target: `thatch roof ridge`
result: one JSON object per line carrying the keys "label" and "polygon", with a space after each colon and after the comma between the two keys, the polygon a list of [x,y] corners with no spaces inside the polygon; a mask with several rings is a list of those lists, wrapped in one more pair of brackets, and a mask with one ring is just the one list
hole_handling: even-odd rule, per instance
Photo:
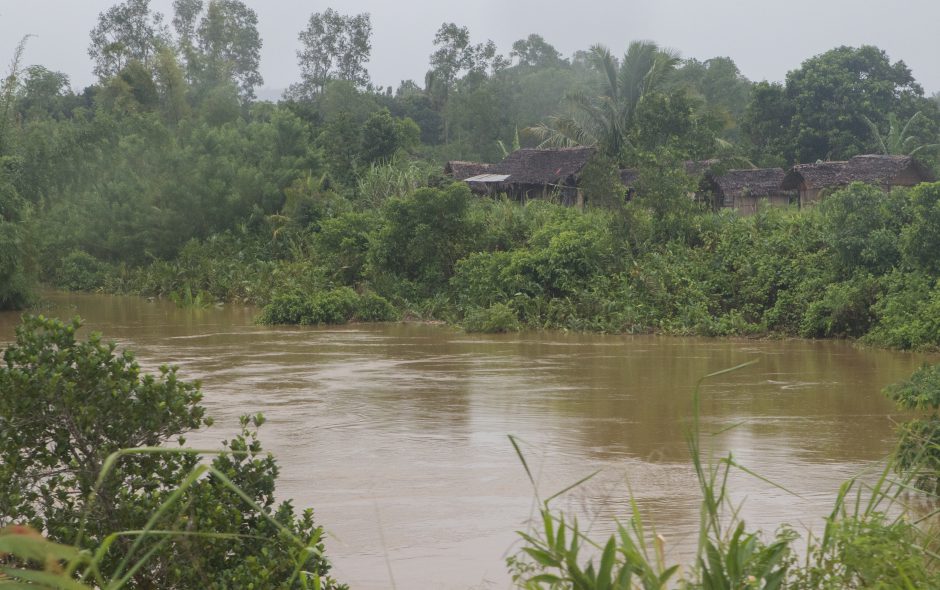
{"label": "thatch roof ridge", "polygon": [[500,162],[491,166],[486,172],[497,174],[505,174],[510,175],[506,182],[524,184],[561,184],[570,179],[576,180],[584,166],[596,152],[596,147],[578,147],[543,149],[525,148],[514,151]]}
{"label": "thatch roof ridge", "polygon": [[863,182],[868,184],[888,186],[907,169],[913,169],[920,178],[926,181],[933,180],[933,174],[910,156],[900,155],[865,154],[856,156],[846,161],[819,162],[814,164],[800,164],[793,166],[787,174],[782,184],[782,189],[797,189],[802,180],[809,189],[815,189],[846,185],[852,182]]}
{"label": "thatch roof ridge", "polygon": [[781,189],[790,190],[799,188],[800,182],[804,181],[809,189],[823,188],[840,184],[840,177],[843,170],[847,165],[848,161],[829,161],[809,164],[796,164],[786,174],[781,184]]}
{"label": "thatch roof ridge", "polygon": [[741,197],[746,196],[763,197],[778,193],[782,190],[781,185],[786,174],[782,168],[759,168],[757,169],[732,169],[712,178],[714,182],[725,196]]}
{"label": "thatch roof ridge", "polygon": [[913,157],[905,155],[864,154],[851,158],[839,177],[844,185],[855,181],[878,185],[889,184],[908,168],[913,168],[918,175],[927,180],[932,179],[932,174],[921,166]]}

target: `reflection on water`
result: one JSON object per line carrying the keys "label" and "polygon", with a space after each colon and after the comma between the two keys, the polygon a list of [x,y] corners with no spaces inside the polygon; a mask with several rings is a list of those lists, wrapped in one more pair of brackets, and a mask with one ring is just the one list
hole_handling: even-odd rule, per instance
{"label": "reflection on water", "polygon": [[[837,342],[718,340],[546,333],[473,337],[448,328],[422,325],[365,325],[336,328],[271,328],[252,325],[253,310],[244,308],[178,309],[170,303],[108,296],[50,294],[47,315],[85,317],[87,326],[134,350],[144,367],[178,364],[185,379],[201,379],[215,427],[189,439],[198,447],[233,435],[240,414],[261,411],[270,419],[261,432],[264,443],[282,465],[279,492],[300,507],[315,506],[318,520],[333,536],[327,545],[339,578],[358,589],[389,588],[391,575],[399,588],[507,587],[503,560],[532,511],[532,490],[506,435],[518,435],[544,493],[553,493],[599,468],[602,474],[560,501],[559,506],[575,511],[599,535],[613,530],[613,519],[628,515],[628,486],[677,560],[694,548],[698,497],[683,437],[695,382],[706,374],[756,359],[758,364],[714,378],[703,387],[702,422],[716,454],[733,450],[738,461],[800,496],[791,496],[753,477],[737,476],[733,482],[736,499],[746,499],[744,518],[771,531],[784,521],[800,528],[818,525],[842,480],[883,457],[892,445],[892,405],[878,394],[882,386],[907,376],[925,358],[910,354],[862,350]],[[0,313],[0,341],[11,341],[18,315]]]}

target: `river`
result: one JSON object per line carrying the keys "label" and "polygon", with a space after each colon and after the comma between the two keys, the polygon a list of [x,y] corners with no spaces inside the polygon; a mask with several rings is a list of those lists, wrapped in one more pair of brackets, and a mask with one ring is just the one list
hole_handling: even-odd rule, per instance
{"label": "river", "polygon": [[[317,520],[330,534],[327,544],[336,577],[356,589],[506,588],[509,584],[504,559],[518,549],[515,531],[524,528],[533,511],[534,491],[507,435],[518,436],[543,498],[599,469],[602,473],[554,502],[556,506],[578,515],[584,528],[599,536],[612,532],[615,518],[627,519],[631,494],[665,540],[669,558],[684,561],[695,547],[699,498],[684,439],[695,383],[705,374],[755,360],[757,364],[708,380],[703,388],[702,423],[715,454],[733,451],[736,460],[794,494],[742,473],[733,478],[734,499],[745,501],[743,513],[749,524],[772,532],[782,523],[818,529],[841,482],[884,458],[893,443],[892,405],[880,395],[881,388],[910,374],[927,356],[857,348],[843,342],[769,341],[543,333],[468,335],[449,327],[418,324],[354,325],[340,327],[274,328],[253,325],[254,310],[240,307],[180,309],[170,303],[129,297],[50,293],[41,311],[47,315],[84,317],[87,327],[135,351],[144,367],[177,364],[184,379],[200,379],[215,426],[188,439],[199,447],[233,436],[239,415],[261,411],[269,418],[261,431],[263,444],[280,462],[279,494],[299,507],[314,506]],[[0,343],[12,340],[19,314],[0,313]]]}

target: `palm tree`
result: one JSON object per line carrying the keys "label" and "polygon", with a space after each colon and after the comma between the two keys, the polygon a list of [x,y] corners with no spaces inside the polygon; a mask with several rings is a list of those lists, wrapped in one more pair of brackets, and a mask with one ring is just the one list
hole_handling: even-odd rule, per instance
{"label": "palm tree", "polygon": [[923,144],[921,138],[911,132],[912,125],[922,121],[928,121],[922,111],[916,111],[901,128],[897,116],[893,113],[888,115],[889,126],[887,135],[883,136],[877,125],[866,116],[862,116],[869,127],[882,153],[888,155],[905,155],[912,156],[921,151],[940,147],[940,143]]}
{"label": "palm tree", "polygon": [[661,88],[664,81],[679,63],[678,55],[651,42],[636,41],[631,43],[620,63],[612,55],[609,49],[601,45],[592,46],[588,55],[591,65],[604,77],[600,95],[594,96],[580,92],[569,95],[565,98],[571,107],[571,113],[549,117],[546,121],[526,130],[541,140],[540,147],[596,146],[612,158],[620,158],[625,147],[629,145],[628,136],[634,125],[637,107],[645,97]]}

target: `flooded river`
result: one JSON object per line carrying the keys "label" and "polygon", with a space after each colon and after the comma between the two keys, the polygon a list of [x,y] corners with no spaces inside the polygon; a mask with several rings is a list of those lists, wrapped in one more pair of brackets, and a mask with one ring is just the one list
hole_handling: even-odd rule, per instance
{"label": "flooded river", "polygon": [[[178,309],[170,303],[94,295],[49,294],[46,315],[83,316],[87,326],[135,351],[142,365],[179,364],[183,378],[201,380],[214,426],[189,440],[199,447],[234,435],[239,414],[262,411],[269,419],[261,431],[265,446],[282,465],[278,492],[299,507],[315,507],[317,521],[329,531],[328,549],[337,577],[356,589],[507,588],[504,558],[517,550],[515,530],[525,527],[533,508],[533,489],[506,435],[517,435],[544,497],[600,468],[601,474],[556,502],[599,536],[611,532],[615,518],[627,519],[631,491],[675,560],[685,559],[695,546],[699,498],[683,437],[694,385],[705,374],[756,359],[756,365],[709,380],[703,389],[702,420],[717,452],[733,451],[737,461],[799,495],[790,495],[758,479],[740,475],[733,480],[736,500],[745,500],[744,516],[750,524],[772,531],[781,523],[817,528],[841,482],[883,458],[892,447],[892,405],[879,394],[882,387],[909,375],[926,357],[885,351],[860,350],[839,342],[725,340],[535,333],[492,336],[468,335],[448,327],[408,324],[346,326],[331,328],[272,328],[253,325],[253,310],[242,308]],[[0,314],[0,342],[11,341],[18,314]]]}

